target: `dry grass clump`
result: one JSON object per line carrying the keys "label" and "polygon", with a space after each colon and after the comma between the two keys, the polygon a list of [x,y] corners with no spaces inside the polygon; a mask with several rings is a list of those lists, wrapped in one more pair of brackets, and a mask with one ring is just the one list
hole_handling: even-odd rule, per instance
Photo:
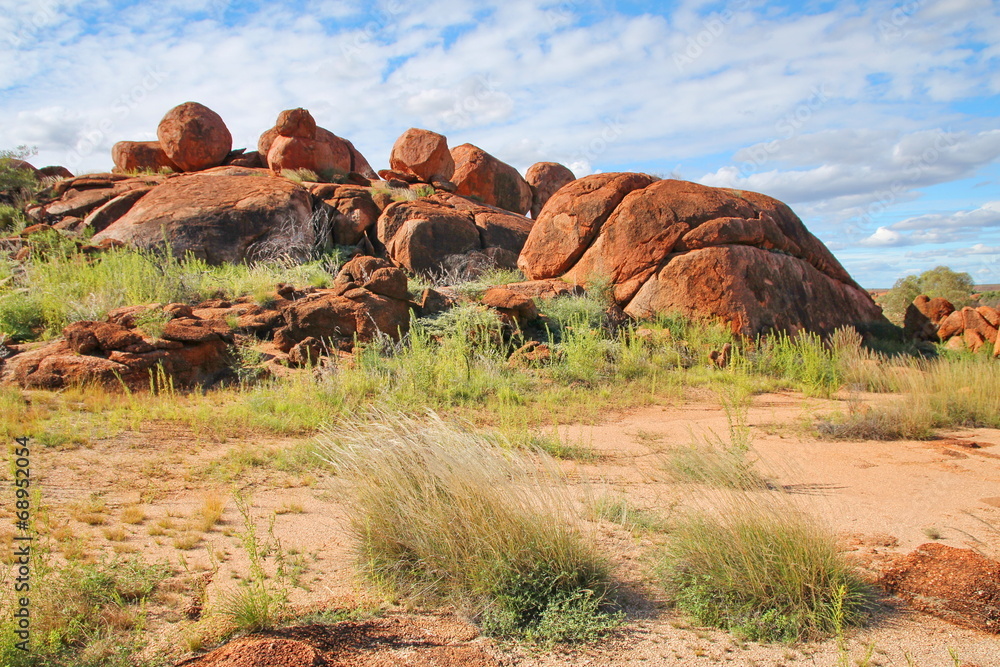
{"label": "dry grass clump", "polygon": [[1000,363],[980,355],[917,361],[889,369],[885,372],[892,375],[896,390],[902,393],[901,399],[862,408],[853,407],[847,416],[833,417],[822,420],[816,425],[820,434],[832,439],[867,440],[927,439],[933,437],[935,428],[962,427],[1000,427]]}
{"label": "dry grass clump", "polygon": [[370,422],[343,424],[321,436],[324,455],[340,479],[350,484],[352,528],[359,540],[359,563],[366,577],[385,593],[414,602],[446,602],[466,607],[490,634],[520,637],[543,642],[585,639],[597,636],[617,623],[620,617],[607,609],[611,583],[605,564],[574,526],[565,487],[552,475],[538,474],[526,461],[479,435],[453,427],[432,414],[421,420],[397,414],[373,414]]}
{"label": "dry grass clump", "polygon": [[193,524],[203,532],[208,532],[212,530],[214,526],[220,522],[226,506],[226,498],[218,493],[206,493],[203,498],[201,505],[193,519]]}
{"label": "dry grass clump", "polygon": [[692,614],[700,623],[723,628],[755,641],[801,641],[841,635],[846,626],[862,624],[868,604],[868,590],[839,553],[834,536],[814,520],[795,509],[787,499],[770,492],[743,492],[720,494],[703,507],[691,511],[674,526],[663,562],[667,586],[678,606]]}

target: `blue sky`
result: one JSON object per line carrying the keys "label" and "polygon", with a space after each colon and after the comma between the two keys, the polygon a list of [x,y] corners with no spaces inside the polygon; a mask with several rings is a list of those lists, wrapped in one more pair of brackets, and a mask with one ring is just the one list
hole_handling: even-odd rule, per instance
{"label": "blue sky", "polygon": [[224,116],[238,147],[251,147],[283,108],[309,108],[321,125],[352,140],[377,168],[385,167],[393,140],[409,126],[445,133],[453,146],[470,141],[523,170],[540,159],[564,162],[578,174],[632,170],[763,192],[787,201],[864,286],[887,287],[901,276],[943,264],[971,273],[978,283],[1000,283],[1000,5],[992,0],[904,0],[900,2],[639,2],[616,0],[542,2],[445,0],[306,2],[51,0],[0,0],[0,147],[37,146],[36,164],[63,164],[76,172],[110,168],[110,148],[118,139],[154,140],[157,122],[170,107],[187,100],[201,101]]}

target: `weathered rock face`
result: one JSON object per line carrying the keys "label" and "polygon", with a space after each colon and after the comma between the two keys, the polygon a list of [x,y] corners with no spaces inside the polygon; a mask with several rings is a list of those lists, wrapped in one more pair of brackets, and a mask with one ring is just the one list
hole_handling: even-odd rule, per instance
{"label": "weathered rock face", "polygon": [[350,261],[343,267],[332,290],[319,290],[300,299],[285,303],[281,309],[285,325],[274,332],[274,342],[278,349],[287,352],[312,337],[332,347],[349,351],[356,341],[370,342],[385,334],[396,341],[409,330],[410,304],[407,299],[406,277],[400,270],[384,260],[370,257],[361,257]]}
{"label": "weathered rock face", "polygon": [[143,170],[159,171],[165,169],[176,171],[182,171],[179,167],[171,161],[158,141],[135,142],[131,141],[119,141],[112,148],[112,156],[117,172],[131,172]]}
{"label": "weathered rock face", "polygon": [[328,144],[314,139],[307,139],[298,137],[278,136],[272,143],[267,158],[268,165],[273,172],[280,175],[284,170],[308,169],[320,176],[329,175],[336,171],[345,171],[343,161],[337,162]]}
{"label": "weathered rock face", "polygon": [[374,230],[376,223],[381,212],[372,197],[371,189],[362,186],[333,184],[323,184],[312,188],[311,193],[320,201],[315,210],[322,216],[319,229],[327,234],[327,238],[318,240],[326,241],[325,245],[353,246],[358,244],[369,230]]}
{"label": "weathered rock face", "polygon": [[187,102],[171,109],[160,122],[157,131],[158,140],[168,158],[183,171],[198,171],[221,165],[232,148],[232,137],[222,118],[215,112],[201,104],[193,102]]}
{"label": "weathered rock face", "polygon": [[532,221],[497,208],[480,205],[461,197],[447,193],[438,193],[430,197],[394,203],[386,207],[379,218],[377,228],[378,239],[384,246],[389,259],[395,264],[414,272],[440,271],[449,257],[494,249],[509,252],[511,261],[515,259],[531,229]]}
{"label": "weathered rock face", "polygon": [[750,246],[729,245],[700,249],[672,256],[664,267],[645,282],[624,309],[631,317],[648,318],[660,313],[678,312],[693,318],[716,318],[730,323],[734,332],[750,335],[771,330],[829,332],[846,324],[877,321],[880,312],[863,291],[830,279],[803,260]]}
{"label": "weathered rock face", "polygon": [[594,175],[574,181],[551,198],[533,228],[520,255],[518,266],[528,278],[534,280],[560,277],[571,268],[596,237],[603,224],[628,193],[645,187],[656,181],[654,177],[642,174],[610,173]]}
{"label": "weathered rock face", "polygon": [[149,389],[151,384],[168,377],[178,388],[212,383],[225,374],[228,364],[228,345],[233,340],[226,323],[187,318],[183,321],[171,320],[160,337],[147,336],[139,329],[126,327],[118,323],[84,321],[73,323],[64,330],[64,338],[33,350],[14,355],[3,365],[2,382],[29,388],[58,389],[66,386],[96,384],[109,388]]}
{"label": "weathered rock face", "polygon": [[178,257],[189,252],[211,263],[237,262],[266,256],[269,251],[294,257],[304,257],[313,245],[312,198],[304,188],[286,179],[269,176],[265,171],[233,167],[224,167],[201,173],[176,176],[146,194],[122,217],[93,238],[95,244],[110,238],[138,248],[162,248],[167,242]]}
{"label": "weathered rock face", "polygon": [[560,164],[552,162],[540,162],[531,166],[524,177],[532,191],[531,218],[537,219],[546,202],[562,187],[576,179],[575,175],[566,167]]}
{"label": "weathered rock face", "polygon": [[451,154],[455,164],[454,174],[452,180],[457,188],[454,193],[475,199],[487,205],[494,206],[519,214],[526,214],[532,207],[532,191],[529,185],[514,168],[472,144],[463,144],[452,149]]}
{"label": "weathered rock face", "polygon": [[693,317],[717,317],[729,323],[734,331],[751,336],[774,328],[789,331],[807,330],[826,333],[841,325],[885,323],[881,311],[868,294],[855,283],[821,242],[808,232],[794,213],[781,202],[757,193],[719,189],[677,180],[659,180],[644,174],[600,174],[579,179],[561,188],[545,205],[519,257],[519,266],[529,279],[563,278],[583,285],[597,279],[611,279],[617,304],[633,317],[646,317],[675,310]]}
{"label": "weathered rock face", "polygon": [[310,112],[302,108],[297,108],[280,112],[274,128],[278,135],[288,137],[296,137],[310,139],[315,139],[317,125]]}
{"label": "weathered rock face", "polygon": [[455,168],[455,163],[448,149],[447,140],[444,136],[427,130],[410,128],[397,139],[392,148],[390,156],[390,166],[392,170],[401,174],[408,174],[425,183],[437,181],[451,181]]}

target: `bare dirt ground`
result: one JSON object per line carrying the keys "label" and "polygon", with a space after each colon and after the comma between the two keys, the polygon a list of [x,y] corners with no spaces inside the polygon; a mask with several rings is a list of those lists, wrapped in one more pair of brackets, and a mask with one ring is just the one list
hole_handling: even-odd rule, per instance
{"label": "bare dirt ground", "polygon": [[[260,535],[267,535],[270,524],[295,573],[291,601],[299,610],[338,609],[352,619],[332,628],[316,626],[267,634],[272,642],[285,639],[305,642],[317,653],[314,664],[497,665],[841,665],[1000,665],[1000,637],[964,629],[915,611],[896,599],[884,599],[869,628],[851,632],[845,640],[790,646],[747,643],[720,631],[696,627],[664,600],[650,574],[661,537],[602,521],[592,526],[625,588],[626,624],[613,636],[597,644],[551,652],[535,651],[486,640],[456,614],[405,611],[371,598],[353,576],[352,540],[339,494],[321,472],[302,468],[279,471],[266,454],[301,447],[307,439],[227,441],[195,436],[178,427],[149,424],[139,433],[129,433],[72,450],[37,450],[32,468],[52,525],[59,527],[60,549],[80,548],[96,558],[133,553],[170,563],[178,574],[162,588],[149,612],[150,653],[190,660],[194,648],[209,649],[218,633],[205,609],[247,574],[247,561],[239,540],[244,520],[229,499],[219,523],[206,529],[198,524],[207,506],[230,498],[234,485],[249,494]],[[887,556],[906,553],[932,539],[951,546],[974,548],[992,558],[1000,558],[1000,430],[959,430],[927,442],[833,442],[817,440],[808,427],[816,415],[845,409],[843,401],[810,399],[791,393],[755,396],[748,418],[760,471],[797,506],[825,521],[860,564],[876,572]],[[559,434],[567,443],[594,449],[596,458],[561,463],[582,500],[623,494],[632,504],[666,517],[700,497],[688,487],[664,480],[661,452],[710,432],[726,432],[726,416],[713,397],[671,405],[655,406],[609,416],[600,424],[560,427]],[[335,653],[336,637],[354,637],[351,651]]]}

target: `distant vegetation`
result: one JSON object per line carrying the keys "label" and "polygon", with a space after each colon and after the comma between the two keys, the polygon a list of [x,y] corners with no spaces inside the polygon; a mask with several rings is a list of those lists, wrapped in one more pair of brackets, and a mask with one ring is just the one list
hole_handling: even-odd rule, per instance
{"label": "distant vegetation", "polygon": [[896,324],[901,324],[906,308],[917,296],[922,294],[931,297],[942,297],[948,300],[957,308],[972,304],[971,296],[974,292],[974,284],[972,278],[968,273],[956,272],[945,266],[940,266],[917,275],[911,275],[897,280],[893,287],[879,300],[887,317]]}

